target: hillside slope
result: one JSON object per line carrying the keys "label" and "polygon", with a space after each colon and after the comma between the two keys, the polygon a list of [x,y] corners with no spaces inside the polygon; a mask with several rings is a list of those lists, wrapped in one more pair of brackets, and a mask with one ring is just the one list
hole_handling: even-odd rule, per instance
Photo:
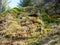
{"label": "hillside slope", "polygon": [[0,45],[60,45],[60,25],[59,25],[52,23],[51,22],[51,26],[49,23],[47,27],[46,23],[42,20],[41,16],[41,12],[40,14],[39,12],[36,8],[32,7],[34,8],[30,7],[23,7],[21,8],[15,8],[8,10],[4,12],[0,15]]}

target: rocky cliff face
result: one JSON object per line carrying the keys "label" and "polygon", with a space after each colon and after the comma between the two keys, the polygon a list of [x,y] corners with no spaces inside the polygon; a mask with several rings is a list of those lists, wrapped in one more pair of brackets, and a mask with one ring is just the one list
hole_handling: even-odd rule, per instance
{"label": "rocky cliff face", "polygon": [[[42,27],[45,27],[43,26],[44,22],[39,18],[37,13],[35,13],[35,10],[33,9],[33,10],[30,10],[31,11],[29,14],[29,10],[26,11],[26,9],[25,10],[20,11],[20,14],[19,15],[17,14],[18,16],[17,16],[18,18],[15,17],[13,13],[9,12],[4,17],[3,16],[1,16],[1,20],[0,20],[0,38],[2,39],[0,40],[0,45],[18,45],[19,44],[19,45],[22,45],[29,40],[28,39],[31,39],[32,40],[33,38],[38,38],[40,34],[40,32],[42,29],[41,29],[41,25]],[[23,12],[26,12],[23,14]],[[32,14],[31,12],[33,12]],[[26,13],[28,13],[26,14]],[[22,42],[20,43],[20,42]],[[16,13],[15,13],[16,14]],[[26,15],[27,15],[27,16]],[[38,35],[38,36],[37,35]],[[23,43],[23,44],[22,43]]]}
{"label": "rocky cliff face", "polygon": [[[29,8],[26,8],[26,7],[25,8],[17,9],[17,8],[14,8],[14,9],[7,12],[7,14],[4,16],[4,15],[0,16],[2,18],[0,19],[0,45],[52,45],[52,44],[56,44],[57,45],[57,44],[60,44],[59,38],[60,39],[60,36],[59,35],[60,35],[60,33],[59,33],[60,31],[59,30],[60,30],[60,25],[59,25],[59,29],[56,24],[53,23],[47,27],[47,26],[45,27],[44,21],[40,18],[41,16],[40,16],[40,13],[38,13],[38,11],[35,10],[37,8],[34,9],[34,8],[31,8],[29,7]],[[15,9],[17,9],[16,11]],[[5,14],[5,13],[4,13]],[[40,16],[40,17],[39,16]],[[58,37],[57,37],[58,36]]]}

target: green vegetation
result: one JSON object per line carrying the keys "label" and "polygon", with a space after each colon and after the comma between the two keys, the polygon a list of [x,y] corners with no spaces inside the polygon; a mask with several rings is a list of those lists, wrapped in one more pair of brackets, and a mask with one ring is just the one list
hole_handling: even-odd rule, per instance
{"label": "green vegetation", "polygon": [[31,6],[31,0],[20,0],[21,2],[19,3],[22,3],[17,5],[19,6],[26,7],[27,6]]}

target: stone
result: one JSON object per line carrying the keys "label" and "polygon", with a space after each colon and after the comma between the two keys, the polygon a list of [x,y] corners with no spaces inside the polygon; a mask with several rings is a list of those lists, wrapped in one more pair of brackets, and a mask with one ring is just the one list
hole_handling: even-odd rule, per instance
{"label": "stone", "polygon": [[7,19],[13,19],[14,18],[12,14],[8,13],[5,17]]}

